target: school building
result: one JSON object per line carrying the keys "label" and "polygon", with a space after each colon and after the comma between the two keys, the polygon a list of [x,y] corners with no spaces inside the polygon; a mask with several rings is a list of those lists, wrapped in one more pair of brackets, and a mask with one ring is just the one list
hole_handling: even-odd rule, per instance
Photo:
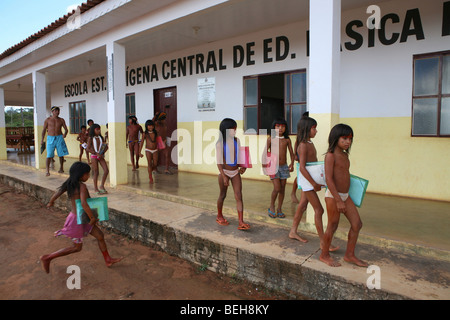
{"label": "school building", "polygon": [[[127,183],[127,164],[131,163],[125,139],[126,118],[134,114],[142,125],[158,111],[166,111],[171,143],[171,162],[182,171],[217,174],[214,153],[216,133],[222,118],[234,118],[238,124],[238,135],[243,145],[250,146],[253,167],[242,178],[269,180],[261,172],[260,159],[272,121],[279,116],[288,121],[292,144],[295,140],[297,122],[306,110],[318,123],[318,134],[313,140],[321,161],[326,151],[329,131],[336,123],[346,123],[354,129],[354,141],[350,156],[352,173],[369,180],[369,192],[435,200],[450,201],[450,1],[441,0],[183,0],[89,0],[74,11],[0,54],[0,106],[34,106],[36,168],[45,168],[45,154],[40,154],[42,128],[51,106],[59,106],[70,131],[66,139],[71,157],[78,158],[79,146],[76,138],[81,126],[90,118],[102,126],[102,133],[108,130],[110,147],[107,154],[111,186]],[[0,159],[7,159],[4,118],[0,116]]]}

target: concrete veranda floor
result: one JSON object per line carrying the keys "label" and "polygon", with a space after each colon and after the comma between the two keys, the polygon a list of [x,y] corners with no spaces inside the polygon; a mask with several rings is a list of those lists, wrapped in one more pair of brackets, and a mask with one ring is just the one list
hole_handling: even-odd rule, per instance
{"label": "concrete veranda floor", "polygon": [[[450,202],[444,202],[367,193],[362,206],[359,211],[363,224],[361,232],[360,241],[438,257],[450,258]],[[173,169],[174,175],[154,174],[155,184],[149,184],[147,167],[142,167],[135,171],[128,165],[128,185],[119,187],[130,189],[142,194],[211,210],[215,210],[219,190],[216,175],[211,175],[177,171]],[[244,213],[249,219],[291,227],[296,205],[292,202],[290,196],[293,185],[287,184],[283,208],[286,218],[282,219],[278,218],[274,219],[268,217],[267,212],[270,202],[270,196],[273,187],[270,181],[261,181],[246,179],[244,173],[243,186]],[[13,151],[8,151],[8,160],[15,163],[34,167],[34,154],[19,154]],[[231,185],[224,206],[224,214],[235,214],[235,202]],[[349,225],[346,219],[341,217],[338,236],[345,238]],[[306,216],[304,214],[299,232],[310,231],[313,226],[306,226]],[[78,160],[73,158],[66,158],[64,167],[66,175],[72,163]],[[58,157],[56,161],[52,174],[56,173],[59,168]],[[297,191],[297,199],[301,193]],[[142,165],[146,160],[141,160]],[[307,210],[310,215],[312,210]]]}

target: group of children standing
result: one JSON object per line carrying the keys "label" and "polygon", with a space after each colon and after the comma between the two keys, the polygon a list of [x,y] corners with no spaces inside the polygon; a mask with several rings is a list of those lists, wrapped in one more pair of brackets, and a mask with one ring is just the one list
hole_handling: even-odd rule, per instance
{"label": "group of children standing", "polygon": [[[292,227],[289,233],[289,237],[305,243],[309,241],[299,236],[297,230],[303,214],[309,202],[313,206],[315,224],[320,240],[321,255],[320,260],[330,266],[336,267],[341,265],[331,257],[330,252],[340,249],[330,244],[334,234],[337,229],[341,213],[345,214],[351,225],[348,236],[348,242],[344,260],[366,268],[368,264],[355,256],[355,247],[362,224],[357,208],[348,194],[350,186],[350,169],[349,154],[353,139],[353,131],[350,126],[343,124],[335,125],[330,132],[328,140],[329,145],[324,161],[326,185],[319,185],[311,176],[306,168],[307,163],[317,163],[317,152],[311,139],[317,135],[317,121],[305,114],[297,124],[297,140],[295,144],[295,155],[288,133],[288,126],[284,119],[275,120],[272,125],[272,134],[268,137],[266,147],[263,153],[263,164],[267,163],[270,154],[277,154],[278,169],[275,174],[269,174],[273,187],[268,214],[270,218],[284,218],[285,214],[281,211],[284,199],[286,182],[294,168],[294,161],[298,159],[300,173],[306,182],[302,187],[301,197],[296,209]],[[216,146],[217,164],[219,171],[218,179],[220,192],[217,204],[217,215],[216,222],[221,225],[229,225],[228,221],[223,217],[222,208],[230,180],[233,186],[239,220],[238,230],[247,230],[251,227],[243,221],[242,183],[240,176],[246,169],[238,164],[238,151],[240,147],[240,140],[235,137],[237,124],[233,119],[226,118],[221,122],[220,127],[221,136]],[[316,193],[323,187],[327,187],[325,198],[328,220],[327,229],[323,230],[322,218],[324,210]],[[289,150],[291,162],[287,163],[287,154]],[[278,198],[278,204],[275,209],[275,203]],[[278,146],[278,150],[274,150],[274,146]]]}
{"label": "group of children standing", "polygon": [[[139,167],[139,159],[143,157],[142,150],[145,144],[145,152],[148,163],[148,170],[150,183],[154,183],[152,173],[157,171],[158,157],[158,151],[165,149],[168,144],[166,134],[167,128],[165,123],[166,115],[164,112],[157,112],[153,119],[145,121],[145,132],[139,124],[135,116],[129,116],[128,120],[129,124],[126,130],[126,146],[129,150],[133,171],[136,171]],[[89,119],[87,123],[88,127],[84,125],[80,128],[81,130],[77,137],[80,145],[79,161],[81,162],[84,153],[86,154],[87,162],[92,166],[94,186],[94,190],[98,195],[107,194],[105,188],[105,184],[109,171],[107,164],[104,158],[105,153],[108,149],[108,131],[103,138],[100,125],[94,123],[93,119]],[[100,185],[98,187],[99,165],[103,168],[103,174]],[[171,174],[167,164],[165,174]]]}
{"label": "group of children standing", "polygon": [[[80,148],[79,160],[81,163],[83,154],[86,153],[87,161],[91,165],[93,173],[94,191],[99,195],[108,194],[105,188],[105,184],[109,171],[108,166],[104,157],[105,154],[108,149],[108,132],[105,133],[105,137],[102,136],[100,125],[95,123],[91,118],[87,122],[89,127],[81,126],[81,130],[77,137],[77,140],[80,144],[79,148]],[[100,187],[98,185],[99,169],[99,165],[102,167],[103,171]]]}
{"label": "group of children standing", "polygon": [[170,147],[170,140],[167,136],[166,113],[162,112],[157,112],[153,118],[146,121],[145,124],[145,130],[137,123],[137,119],[134,115],[129,117],[129,124],[126,131],[127,148],[129,148],[131,161],[133,169],[131,170],[136,171],[139,167],[139,159],[143,157],[142,150],[145,144],[145,153],[147,158],[149,179],[150,183],[154,182],[152,174],[157,171],[158,159],[158,155],[159,151],[166,152],[166,164],[165,173],[170,174],[167,155],[168,147]]}

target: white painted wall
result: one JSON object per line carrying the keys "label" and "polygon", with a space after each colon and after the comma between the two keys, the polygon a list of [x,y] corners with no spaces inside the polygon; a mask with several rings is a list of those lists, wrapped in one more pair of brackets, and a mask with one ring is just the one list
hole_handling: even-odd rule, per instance
{"label": "white painted wall", "polygon": [[[296,23],[192,48],[162,56],[135,62],[126,66],[130,69],[155,64],[158,68],[160,80],[149,83],[127,87],[127,93],[136,92],[137,116],[141,123],[153,115],[153,89],[176,86],[178,95],[178,122],[205,121],[218,121],[231,115],[237,120],[243,120],[243,76],[308,68],[309,59],[306,55],[306,32],[309,28],[308,21]],[[365,7],[342,13],[342,42],[343,50],[341,56],[341,103],[340,110],[342,118],[355,117],[411,117],[412,67],[412,55],[421,53],[450,50],[450,41],[441,35],[442,22],[437,18],[442,17],[442,0],[426,2],[415,0],[413,1],[393,1],[380,3],[381,16],[390,13],[396,13],[400,18],[400,23],[387,22],[387,37],[394,32],[401,33],[406,11],[418,7],[425,36],[425,40],[416,40],[414,36],[409,36],[407,42],[388,45],[381,44],[376,35],[374,47],[368,48],[368,30],[366,26],[354,29],[364,37],[363,44],[358,50],[352,51],[345,49],[345,41],[355,42],[345,34],[345,26],[352,20],[361,20],[365,25],[368,15]],[[228,69],[166,80],[162,79],[161,71],[163,62],[200,53],[207,55],[209,51],[215,51],[217,60],[219,48],[223,50],[224,62]],[[106,107],[106,96],[104,92],[69,98],[64,98],[64,85],[74,82],[87,80],[89,85],[92,77],[105,76],[105,72],[75,79],[62,83],[56,83],[51,86],[52,104],[67,105],[70,101],[87,100],[87,117],[97,119],[102,125],[102,115]],[[198,112],[196,105],[197,101],[197,78],[216,77],[216,112]],[[290,45],[290,54],[296,54],[295,59],[288,58],[280,62],[263,63],[263,39],[274,38],[271,45],[275,46],[275,37],[284,35],[288,37]],[[254,51],[255,65],[233,68],[232,58],[233,46],[241,44],[244,48],[247,42],[255,42]],[[275,56],[275,48],[270,55]]]}

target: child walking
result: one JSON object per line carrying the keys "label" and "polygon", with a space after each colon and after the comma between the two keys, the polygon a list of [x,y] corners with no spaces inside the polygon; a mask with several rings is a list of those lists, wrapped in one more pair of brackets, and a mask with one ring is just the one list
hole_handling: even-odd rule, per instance
{"label": "child walking", "polygon": [[87,144],[89,137],[89,133],[88,133],[85,125],[82,125],[80,128],[81,130],[77,137],[77,141],[79,141],[80,145],[80,150],[79,159],[80,163],[82,161],[82,157],[84,152],[86,153],[87,160],[90,165],[89,151],[88,153],[87,148]]}
{"label": "child walking", "polygon": [[[91,157],[93,173],[94,189],[97,194],[107,194],[107,191],[105,189],[105,184],[109,171],[107,164],[104,158],[104,153],[108,150],[108,146],[105,142],[101,133],[101,127],[97,124],[93,124],[90,128],[88,144],[87,150],[91,153]],[[98,188],[99,166],[99,162],[102,167],[103,173],[100,188]]]}
{"label": "child walking", "polygon": [[136,116],[129,116],[128,120],[129,124],[126,129],[127,148],[129,148],[131,161],[133,169],[131,170],[136,171],[139,167],[139,160],[140,156],[139,152],[140,134],[144,134],[142,128],[137,122]]}
{"label": "child walking", "polygon": [[[291,199],[292,203],[299,203],[299,199],[298,201],[296,194],[298,189],[298,184],[297,177],[295,177],[292,188],[291,193]],[[294,154],[294,163],[299,161],[298,154],[298,144],[299,146],[298,136],[294,144],[294,148],[293,149],[295,153]]]}
{"label": "child walking", "polygon": [[344,256],[344,260],[362,267],[368,267],[367,263],[359,259],[355,255],[355,248],[360,229],[362,228],[362,223],[357,209],[348,193],[350,186],[350,174],[349,170],[350,166],[349,155],[350,150],[353,140],[353,131],[350,126],[343,124],[338,124],[331,129],[328,140],[329,146],[325,158],[325,171],[326,181],[328,188],[325,194],[325,199],[328,217],[328,223],[326,231],[324,235],[320,260],[329,265],[335,267],[342,265],[333,259],[329,253],[331,240],[338,226],[341,212],[345,215],[349,221],[351,226],[348,235],[348,240],[346,252]]}
{"label": "child walking", "polygon": [[150,183],[154,183],[152,173],[157,170],[158,158],[157,136],[158,136],[157,132],[155,128],[155,123],[151,120],[147,120],[145,124],[145,129],[144,136],[140,144],[140,156],[143,157],[142,150],[145,141],[146,146],[145,151],[148,164],[148,169],[149,179]]}
{"label": "child walking", "polygon": [[238,228],[240,230],[246,230],[250,229],[250,225],[244,222],[243,217],[242,181],[240,175],[246,171],[247,168],[239,167],[238,162],[238,154],[240,146],[240,142],[238,138],[235,137],[237,125],[234,119],[224,118],[220,124],[220,135],[216,147],[217,166],[219,170],[218,182],[220,190],[219,197],[217,201],[217,206],[218,212],[216,222],[220,225],[226,226],[230,223],[224,218],[222,212],[223,206],[230,180],[233,187],[238,214],[239,223]]}
{"label": "child walking", "polygon": [[[278,217],[281,218],[286,218],[282,210],[282,205],[284,200],[285,192],[286,182],[293,170],[293,166],[295,158],[293,153],[292,144],[288,134],[288,129],[287,122],[283,119],[277,119],[272,124],[272,131],[271,136],[268,137],[264,155],[268,152],[274,153],[278,155],[278,170],[276,174],[270,177],[273,184],[273,190],[271,196],[271,201],[270,206],[268,209],[268,213],[269,217],[274,218]],[[272,139],[278,139],[278,150],[272,150]],[[287,164],[287,150],[289,150],[291,162],[289,166]],[[275,203],[278,196],[278,206],[275,212]]]}
{"label": "child walking", "polygon": [[[300,175],[305,179],[301,179],[302,188],[300,201],[296,209],[291,230],[290,229],[289,237],[303,242],[307,242],[307,240],[300,237],[297,232],[299,224],[303,215],[306,210],[308,203],[311,203],[314,210],[314,219],[316,228],[321,244],[324,234],[322,218],[324,211],[316,192],[321,190],[322,185],[317,184],[306,169],[306,163],[318,162],[316,148],[311,140],[315,137],[318,131],[316,120],[308,116],[303,116],[300,120],[297,127],[297,135],[298,145],[297,152],[299,159],[299,167]],[[331,246],[330,251],[334,251],[338,249],[338,247]]]}
{"label": "child walking", "polygon": [[[70,167],[69,177],[60,187],[51,198],[47,206],[47,209],[54,205],[54,202],[66,191],[71,202],[72,209],[67,217],[63,228],[55,233],[55,237],[64,235],[72,239],[74,246],[62,249],[50,254],[47,254],[40,257],[42,265],[47,274],[50,270],[50,261],[58,257],[64,256],[81,251],[82,248],[83,238],[90,234],[96,238],[98,242],[99,248],[103,255],[107,268],[123,259],[121,258],[116,259],[110,257],[107,248],[103,233],[96,224],[97,220],[93,214],[87,202],[87,198],[90,198],[89,191],[84,183],[89,179],[91,169],[88,164],[81,162],[76,162]],[[81,204],[84,210],[90,219],[89,224],[77,224],[76,205],[75,200],[81,199]]]}
{"label": "child walking", "polygon": [[[317,152],[310,138],[314,138],[317,132],[317,122],[312,118],[303,116],[297,124],[297,130],[296,149],[295,149],[300,170],[301,171],[302,162],[300,160],[300,153],[302,158],[309,162],[317,162]],[[298,233],[298,227],[309,202],[307,197],[307,193],[302,187],[299,204],[297,205],[291,229],[289,233],[289,237],[306,243],[308,240],[301,237]],[[323,209],[319,202],[318,202],[323,214]],[[294,186],[297,188],[297,182]],[[318,189],[320,190],[320,185]]]}

